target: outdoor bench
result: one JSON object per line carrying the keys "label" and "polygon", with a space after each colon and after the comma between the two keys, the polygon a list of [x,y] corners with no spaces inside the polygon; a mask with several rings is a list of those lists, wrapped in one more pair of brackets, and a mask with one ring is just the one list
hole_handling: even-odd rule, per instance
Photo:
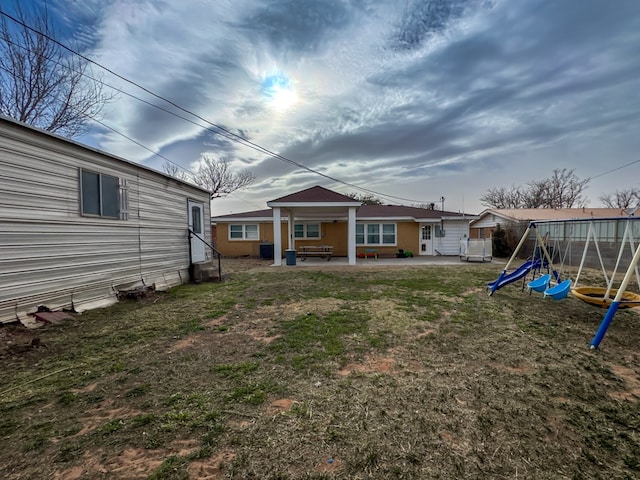
{"label": "outdoor bench", "polygon": [[327,258],[327,261],[330,261],[333,253],[333,246],[325,245],[320,246],[302,246],[297,253],[297,257],[301,258],[303,262],[306,258],[313,257]]}

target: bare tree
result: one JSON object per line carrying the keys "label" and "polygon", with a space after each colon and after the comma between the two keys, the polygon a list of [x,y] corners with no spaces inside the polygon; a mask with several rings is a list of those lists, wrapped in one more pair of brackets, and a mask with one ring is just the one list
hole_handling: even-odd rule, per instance
{"label": "bare tree", "polygon": [[348,193],[347,196],[355,200],[360,202],[364,205],[382,205],[383,201],[371,194]]}
{"label": "bare tree", "polygon": [[195,184],[210,191],[211,199],[225,196],[235,191],[246,187],[252,184],[255,180],[255,175],[247,170],[241,170],[235,173],[231,171],[230,160],[228,157],[215,158],[208,154],[204,154],[201,162],[193,174],[193,180]]}
{"label": "bare tree", "polygon": [[600,197],[599,198],[605,207],[612,208],[628,209],[632,207],[640,205],[640,188],[633,187],[628,189],[620,190],[612,194],[606,194]]}
{"label": "bare tree", "polygon": [[576,176],[573,170],[561,169],[555,169],[551,177],[543,181],[546,186],[546,201],[542,206],[545,208],[572,208],[585,206],[586,202],[583,193],[587,186],[589,179],[581,180]]}
{"label": "bare tree", "polygon": [[485,206],[501,209],[522,208],[523,204],[522,194],[519,187],[512,186],[508,189],[504,187],[497,187],[489,189],[485,193],[480,199]]}
{"label": "bare tree", "polygon": [[24,10],[16,0],[14,21],[0,8],[0,74],[0,113],[31,125],[69,137],[78,135],[86,131],[91,118],[96,117],[114,96],[103,93],[101,83],[88,77],[89,63],[80,57],[72,54],[52,40],[56,35],[46,7],[39,10]]}
{"label": "bare tree", "polygon": [[549,178],[533,181],[525,186],[513,186],[509,189],[502,187],[488,189],[480,199],[484,205],[494,208],[572,208],[584,206],[585,200],[583,193],[590,179],[581,180],[575,175],[574,170],[561,169],[555,169]]}
{"label": "bare tree", "polygon": [[192,177],[193,173],[181,168],[175,164],[168,161],[165,161],[162,166],[162,170],[169,175],[179,180],[184,181],[193,181]]}

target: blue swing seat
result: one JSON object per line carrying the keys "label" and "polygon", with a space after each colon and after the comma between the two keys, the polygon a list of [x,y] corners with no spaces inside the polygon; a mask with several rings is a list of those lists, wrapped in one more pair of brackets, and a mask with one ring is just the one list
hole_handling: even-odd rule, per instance
{"label": "blue swing seat", "polygon": [[559,300],[563,299],[567,297],[569,293],[572,281],[571,279],[567,279],[548,289],[544,291],[544,296],[545,298],[549,296],[555,300]]}
{"label": "blue swing seat", "polygon": [[551,274],[545,274],[534,280],[530,281],[527,285],[528,288],[537,292],[543,292],[547,290],[549,286],[551,279]]}

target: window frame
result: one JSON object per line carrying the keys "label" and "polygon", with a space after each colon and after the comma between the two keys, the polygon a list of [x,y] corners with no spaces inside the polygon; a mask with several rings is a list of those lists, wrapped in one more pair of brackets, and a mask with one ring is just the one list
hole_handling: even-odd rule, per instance
{"label": "window frame", "polygon": [[[358,222],[356,225],[356,246],[397,246],[398,234],[397,223],[387,222]],[[393,235],[393,243],[384,242],[385,236]],[[378,242],[368,240],[373,236],[378,236]],[[389,233],[388,228],[386,230],[385,227],[393,226],[393,233]],[[363,241],[358,241],[360,236]],[[369,228],[370,226],[375,228]]]}
{"label": "window frame", "polygon": [[[260,233],[259,224],[255,223],[229,223],[228,226],[228,241],[256,241],[260,239]],[[232,227],[240,227],[241,238],[232,237]],[[255,238],[249,238],[248,233],[247,227],[255,227]]]}
{"label": "window frame", "polygon": [[[322,237],[321,228],[321,224],[317,222],[305,222],[301,223],[294,223],[294,238],[298,240],[313,239],[319,239]],[[317,226],[317,236],[310,236],[308,226]],[[300,236],[298,235],[299,231],[296,231],[297,227],[302,227],[302,235]]]}
{"label": "window frame", "polygon": [[[116,176],[87,169],[79,168],[79,212],[82,217],[101,218],[115,220],[128,220],[128,193],[126,185],[126,180]],[[85,174],[97,176],[98,184],[97,200],[98,202],[98,213],[88,212],[85,203],[88,198],[85,192]],[[108,200],[110,200],[112,208],[115,201],[115,214],[111,214],[105,213],[105,204],[109,205]],[[106,198],[107,195],[112,198]]]}

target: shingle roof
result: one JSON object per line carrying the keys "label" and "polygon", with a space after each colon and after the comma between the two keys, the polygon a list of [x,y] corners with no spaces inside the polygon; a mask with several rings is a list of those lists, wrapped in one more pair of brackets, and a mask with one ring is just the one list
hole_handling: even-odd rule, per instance
{"label": "shingle roof", "polygon": [[255,218],[259,218],[272,219],[273,215],[273,209],[263,209],[265,210],[248,211],[250,212],[233,213],[212,217],[212,221],[215,221],[217,219],[238,219]]}
{"label": "shingle roof", "polygon": [[[465,218],[470,216],[461,213],[420,208],[416,207],[389,205],[361,205],[356,212],[356,218],[381,218],[379,219],[392,218],[433,219],[439,219],[443,217],[456,217]],[[251,218],[268,220],[273,218],[273,212],[271,208],[265,210],[261,210],[230,214],[212,217],[212,221],[231,221]]]}
{"label": "shingle roof", "polygon": [[342,203],[346,202],[359,203],[357,200],[342,194],[330,190],[320,186],[315,186],[304,190],[269,201],[268,204],[273,203],[326,203],[331,202]]}
{"label": "shingle roof", "polygon": [[622,209],[604,208],[572,208],[552,209],[539,208],[535,209],[490,209],[486,210],[480,214],[480,219],[487,214],[493,214],[497,216],[515,221],[558,220],[585,219],[594,218],[611,218],[615,217],[626,216],[626,213]]}
{"label": "shingle roof", "polygon": [[371,217],[375,218],[396,217],[429,218],[440,218],[444,216],[449,217],[459,216],[461,217],[464,215],[460,213],[406,206],[386,205],[363,205],[357,209],[356,217]]}

